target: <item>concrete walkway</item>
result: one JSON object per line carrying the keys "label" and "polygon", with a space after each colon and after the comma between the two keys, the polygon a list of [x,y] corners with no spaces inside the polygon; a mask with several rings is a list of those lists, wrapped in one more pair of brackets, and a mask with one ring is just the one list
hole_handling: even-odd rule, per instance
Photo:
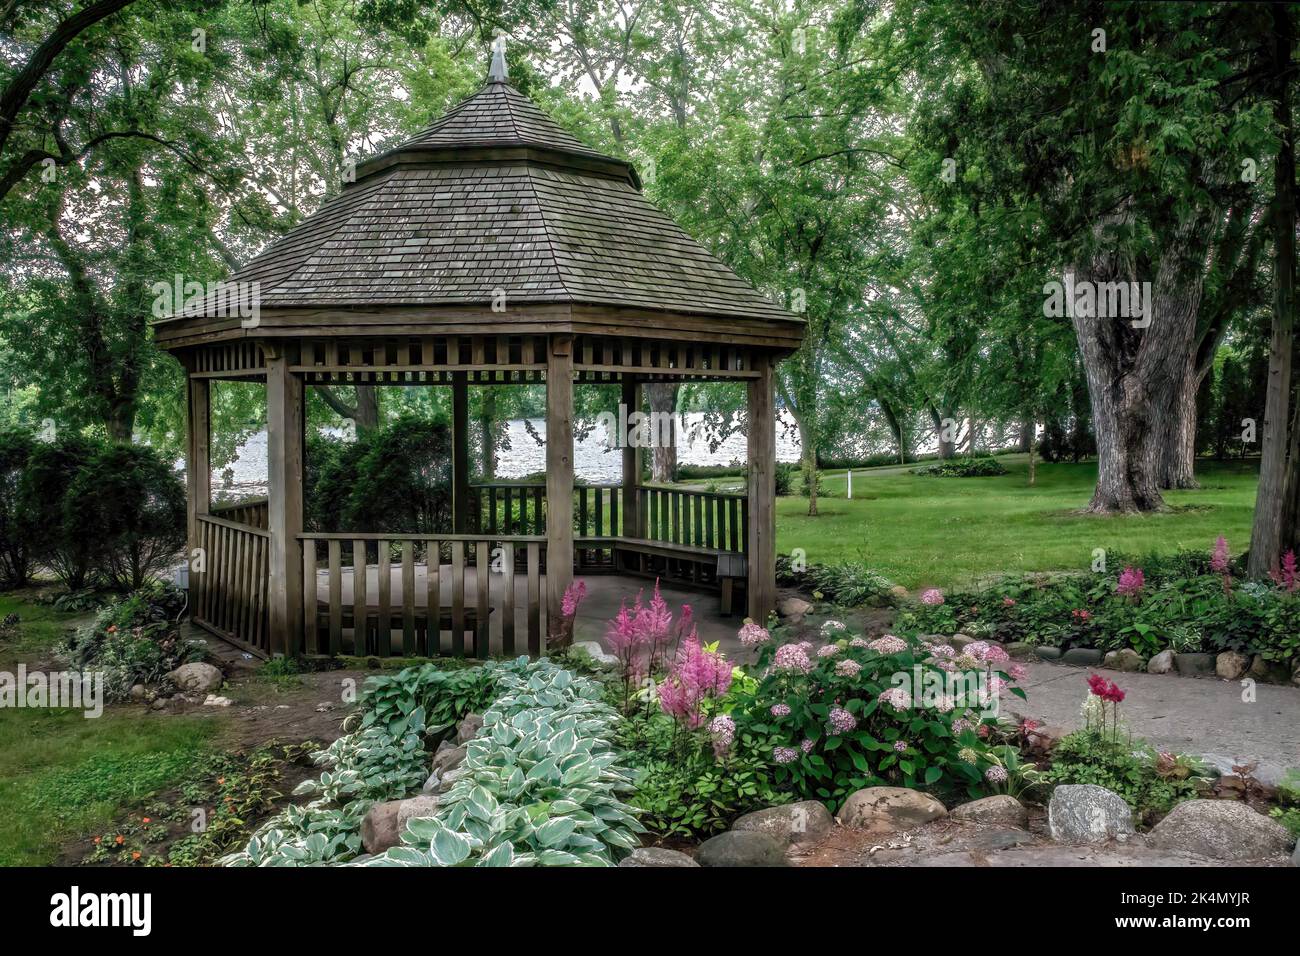
{"label": "concrete walkway", "polygon": [[[1115,682],[1128,694],[1120,706],[1121,718],[1135,735],[1162,749],[1200,755],[1211,754],[1236,762],[1260,762],[1256,774],[1262,781],[1289,768],[1300,768],[1300,687],[1255,683],[1253,701],[1243,700],[1245,691],[1240,682],[1139,673],[1121,673],[1098,668],[1094,670]],[[1027,693],[1027,700],[1005,695],[1002,702],[1007,712],[1074,730],[1082,724],[1080,709],[1087,692],[1086,678],[1092,669],[1045,662],[1027,663],[1028,676],[1020,685]]]}

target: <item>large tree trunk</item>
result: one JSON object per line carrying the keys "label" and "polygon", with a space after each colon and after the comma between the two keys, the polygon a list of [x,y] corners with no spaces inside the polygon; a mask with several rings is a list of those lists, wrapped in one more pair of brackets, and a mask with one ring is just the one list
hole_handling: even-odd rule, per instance
{"label": "large tree trunk", "polygon": [[[651,481],[663,483],[674,481],[677,467],[677,434],[675,417],[671,417],[669,432],[670,440],[667,445],[657,444],[652,448],[651,463]],[[646,398],[652,415],[663,414],[675,416],[677,407],[678,385],[671,383],[654,383],[645,385]],[[658,436],[663,433],[656,427],[653,432]]]}
{"label": "large tree trunk", "polygon": [[891,402],[877,395],[877,401],[897,446],[900,464],[906,462],[906,444],[901,421]]}
{"label": "large tree trunk", "polygon": [[1028,454],[1033,450],[1035,427],[1035,423],[1028,419],[1020,423],[1017,448],[1020,453],[1024,454]]}
{"label": "large tree trunk", "polygon": [[1294,38],[1290,7],[1278,4],[1272,8],[1274,26],[1273,77],[1275,117],[1281,136],[1275,171],[1275,194],[1272,212],[1274,255],[1274,298],[1268,382],[1262,435],[1261,464],[1247,572],[1251,578],[1261,578],[1279,564],[1282,550],[1287,468],[1289,405],[1291,391],[1294,306],[1296,205],[1295,200],[1295,161],[1289,85],[1289,76]]}
{"label": "large tree trunk", "polygon": [[353,418],[359,434],[375,429],[379,424],[379,409],[378,388],[374,386],[359,386],[355,386],[356,398],[355,414]]}
{"label": "large tree trunk", "polygon": [[953,420],[951,411],[942,412],[932,404],[928,408],[938,445],[939,458],[944,460],[954,457],[956,450],[956,435],[948,435],[945,424]]}
{"label": "large tree trunk", "polygon": [[1182,370],[1181,381],[1175,386],[1173,402],[1159,421],[1161,425],[1159,479],[1161,489],[1192,489],[1200,487],[1194,476],[1197,412],[1197,398],[1201,377],[1196,371],[1194,357],[1189,354],[1186,368]]}

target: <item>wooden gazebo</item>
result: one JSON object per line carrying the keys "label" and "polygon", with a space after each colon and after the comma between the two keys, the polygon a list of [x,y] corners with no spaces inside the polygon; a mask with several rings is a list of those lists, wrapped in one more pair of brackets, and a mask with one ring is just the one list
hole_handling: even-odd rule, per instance
{"label": "wooden gazebo", "polygon": [[[760,295],[644,198],[633,166],[585,147],[509,84],[499,52],[485,86],[412,139],[357,166],[355,181],[230,278],[227,289],[155,323],[156,338],[188,371],[189,541],[202,555],[190,575],[193,619],[209,630],[256,653],[539,653],[575,571],[679,575],[724,592],[743,588],[748,614],[760,620],[775,604],[774,363],[798,347],[804,324]],[[353,529],[303,530],[304,387],[323,384],[428,385],[452,389],[452,526],[440,535],[360,534]],[[620,383],[628,411],[642,409],[642,383],[702,380],[745,382],[749,398],[747,493],[728,496],[641,485],[641,448],[624,448],[621,484],[575,488],[573,454],[574,383]],[[467,448],[468,386],[542,383],[546,385],[545,488],[503,483],[471,487]],[[265,505],[221,511],[210,502],[209,389],[214,380],[266,382],[269,497]]]}

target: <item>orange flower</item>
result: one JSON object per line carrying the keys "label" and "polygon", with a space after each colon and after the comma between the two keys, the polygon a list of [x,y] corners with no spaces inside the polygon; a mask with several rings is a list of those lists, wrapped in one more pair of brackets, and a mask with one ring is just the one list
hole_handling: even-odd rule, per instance
{"label": "orange flower", "polygon": [[115,843],[121,846],[124,842],[124,835],[117,835],[115,838]]}
{"label": "orange flower", "polygon": [[93,839],[94,844],[99,845],[102,841],[102,836],[95,836]]}
{"label": "orange flower", "polygon": [[116,625],[114,625],[107,628],[107,633],[111,634],[116,633],[118,629]]}
{"label": "orange flower", "polygon": [[220,785],[224,785],[225,781],[225,777],[219,777],[216,782]]}
{"label": "orange flower", "polygon": [[141,852],[137,851],[133,851],[131,855],[133,861],[138,861],[141,857]]}
{"label": "orange flower", "polygon": [[142,823],[147,824],[151,823],[151,818],[146,816],[142,818]]}

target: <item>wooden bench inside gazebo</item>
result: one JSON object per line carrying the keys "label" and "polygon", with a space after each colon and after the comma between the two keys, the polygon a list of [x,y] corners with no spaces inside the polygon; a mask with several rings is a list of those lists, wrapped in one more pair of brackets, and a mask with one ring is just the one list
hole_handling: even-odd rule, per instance
{"label": "wooden bench inside gazebo", "polygon": [[[542,654],[574,573],[664,577],[718,590],[723,606],[761,620],[775,605],[775,363],[799,346],[804,324],[753,290],[646,200],[632,165],[587,149],[508,83],[499,51],[486,85],[412,139],[358,166],[355,181],[233,276],[223,295],[210,294],[154,325],[157,342],[182,362],[188,379],[188,476],[192,614],[197,624],[255,654]],[[449,387],[452,401],[451,527],[439,534],[362,533],[352,529],[303,528],[305,389],[322,384]],[[620,483],[574,484],[574,386],[617,384],[628,414],[642,410],[646,382],[722,381],[743,384],[747,394],[748,471],[744,493],[716,493],[642,484],[642,448],[624,441]],[[546,393],[545,483],[472,482],[468,448],[470,387],[539,384]],[[210,484],[210,387],[223,379],[266,383],[269,493],[266,501],[214,507]]]}

